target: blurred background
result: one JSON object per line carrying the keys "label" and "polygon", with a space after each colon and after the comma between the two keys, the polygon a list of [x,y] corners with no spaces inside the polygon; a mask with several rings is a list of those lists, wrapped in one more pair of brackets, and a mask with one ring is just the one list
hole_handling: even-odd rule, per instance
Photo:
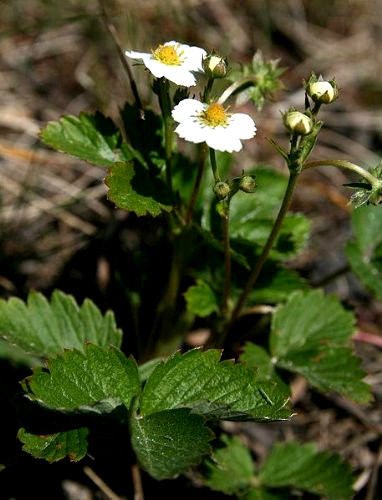
{"label": "blurred background", "polygon": [[[115,118],[126,100],[131,99],[130,89],[114,43],[106,27],[106,22],[113,24],[123,48],[147,51],[166,41],[175,40],[213,50],[235,62],[248,63],[259,48],[266,59],[278,59],[285,70],[282,78],[284,86],[260,112],[249,105],[244,108],[256,121],[258,134],[235,159],[237,169],[259,163],[271,164],[282,171],[284,165],[267,140],[271,137],[286,145],[288,140],[279,114],[292,106],[303,109],[304,99],[302,81],[313,71],[329,79],[335,76],[341,90],[340,98],[321,113],[325,126],[313,158],[349,159],[369,168],[378,164],[382,147],[382,0],[139,0],[87,0],[50,1],[46,0],[2,0],[0,11],[0,297],[23,296],[32,288],[48,292],[57,286],[81,299],[89,295],[101,308],[114,307],[119,323],[123,326],[123,301],[114,286],[123,275],[123,254],[137,237],[130,226],[120,231],[121,223],[128,215],[117,211],[106,199],[106,189],[102,182],[106,171],[48,149],[38,140],[39,131],[46,123],[63,115],[99,109]],[[314,284],[339,270],[341,277],[328,287],[355,309],[361,328],[380,335],[382,328],[382,305],[370,298],[347,271],[343,248],[350,235],[348,192],[342,185],[350,179],[336,169],[315,169],[304,174],[292,207],[312,217],[313,231],[308,247],[292,265]],[[308,439],[318,439],[323,447],[339,450],[360,472],[360,499],[375,492],[369,485],[382,455],[378,433],[370,423],[379,419],[376,405],[368,412],[343,401],[311,400],[297,380],[295,400],[303,402],[299,417],[282,433]],[[375,394],[382,394],[381,352],[373,346],[362,346],[361,351]],[[260,425],[246,430],[257,454],[264,454],[278,429],[265,434]],[[144,101],[151,104],[152,96],[144,70],[133,68]]]}

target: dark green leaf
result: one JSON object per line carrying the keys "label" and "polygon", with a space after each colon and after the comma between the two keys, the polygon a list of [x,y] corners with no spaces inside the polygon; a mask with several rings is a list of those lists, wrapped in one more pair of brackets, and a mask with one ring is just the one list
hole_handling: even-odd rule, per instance
{"label": "dark green leaf", "polygon": [[192,313],[200,317],[205,317],[219,310],[218,300],[216,295],[209,285],[202,280],[198,279],[196,285],[190,286],[184,295],[187,305],[187,310]]}
{"label": "dark green leaf", "polygon": [[294,292],[298,290],[307,290],[309,285],[299,276],[297,272],[291,269],[283,268],[278,265],[273,261],[269,261],[264,267],[263,271],[260,276],[255,288],[251,292],[249,297],[248,304],[265,303],[276,304],[285,301]]}
{"label": "dark green leaf", "polygon": [[326,452],[318,452],[313,444],[302,444],[293,442],[284,444],[276,444],[260,471],[260,479],[262,484],[271,487],[292,487],[322,496],[329,499],[338,500],[345,500],[353,498],[352,489],[353,478],[349,466],[341,461],[338,455]]}
{"label": "dark green leaf", "polygon": [[253,370],[247,368],[242,364],[229,361],[220,362],[221,351],[215,350],[203,351],[196,349],[183,354],[176,353],[164,363],[158,365],[146,383],[141,400],[141,411],[144,416],[163,410],[179,408],[192,408],[194,412],[212,419],[276,420],[288,418],[291,414],[287,406],[288,400],[285,396],[274,384],[257,382]]}
{"label": "dark green leaf", "polygon": [[23,450],[37,458],[46,460],[51,463],[55,462],[67,457],[75,463],[85,457],[87,450],[87,444],[88,428],[81,428],[48,435],[42,435],[32,434],[21,428],[18,433],[18,438],[23,444]]}
{"label": "dark green leaf", "polygon": [[108,198],[115,203],[117,207],[125,210],[134,212],[139,216],[150,215],[155,217],[164,212],[169,212],[173,209],[167,188],[161,180],[150,175],[148,170],[142,165],[136,162],[134,164],[132,163],[121,163],[114,165],[111,169],[105,181],[109,189]]}
{"label": "dark green leaf", "polygon": [[79,411],[99,413],[107,413],[113,411],[117,406],[124,405],[129,408],[133,398],[139,394],[140,388],[137,365],[134,360],[126,358],[123,353],[112,347],[104,348],[89,344],[85,346],[84,353],[77,351],[66,351],[63,355],[48,361],[48,371],[39,368],[34,371],[33,375],[24,381],[24,387],[31,399],[36,400],[49,408],[70,411]]}
{"label": "dark green leaf", "polygon": [[145,417],[136,417],[131,420],[132,441],[133,447],[140,462],[147,472],[157,479],[171,478],[199,463],[206,454],[210,452],[209,443],[213,436],[211,432],[205,425],[202,417],[192,414],[186,409],[174,409],[174,410],[155,413]]}
{"label": "dark green leaf", "polygon": [[102,346],[111,345],[119,347],[121,343],[122,335],[115,323],[113,312],[108,312],[103,316],[95,305],[88,299],[79,307],[72,296],[63,293],[56,290],[52,295],[50,303],[41,293],[31,292],[26,303],[17,298],[12,298],[7,301],[0,299],[0,336],[11,344],[28,353],[41,357],[46,357],[61,353],[66,349],[74,349],[83,350],[84,343],[89,342]]}
{"label": "dark green leaf", "polygon": [[352,213],[352,220],[353,230],[355,239],[349,242],[346,248],[346,254],[350,265],[353,271],[365,287],[373,293],[378,299],[382,300],[382,211],[380,206],[361,206]]}
{"label": "dark green leaf", "polygon": [[247,447],[236,437],[223,436],[222,441],[223,446],[214,450],[212,457],[205,461],[205,471],[203,474],[203,482],[209,487],[214,490],[229,494],[238,494],[249,487],[252,478],[255,472],[254,466],[251,455]]}
{"label": "dark green leaf", "polygon": [[46,144],[57,150],[74,156],[99,166],[108,167],[125,158],[119,152],[118,147],[120,140],[120,133],[110,118],[104,117],[101,113],[97,112],[96,114],[81,113],[78,117],[69,115],[62,117],[59,121],[53,122],[49,122],[46,127],[42,130],[40,136],[42,141]]}
{"label": "dark green leaf", "polygon": [[362,380],[364,374],[360,367],[360,362],[346,345],[354,330],[354,318],[352,314],[344,310],[338,300],[334,297],[325,295],[321,291],[295,292],[285,305],[279,307],[273,317],[271,335],[271,353],[278,366],[304,375],[312,385],[323,391],[333,390],[360,402],[366,402],[370,400],[370,389]]}

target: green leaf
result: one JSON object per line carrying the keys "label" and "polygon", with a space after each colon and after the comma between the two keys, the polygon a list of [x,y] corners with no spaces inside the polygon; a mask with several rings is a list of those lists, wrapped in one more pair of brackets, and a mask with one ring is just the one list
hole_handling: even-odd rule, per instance
{"label": "green leaf", "polygon": [[346,345],[354,330],[354,318],[352,314],[344,310],[338,300],[334,297],[325,295],[320,291],[310,291],[305,293],[301,292],[295,292],[285,305],[279,307],[273,316],[270,343],[272,357],[276,358],[276,365],[289,370],[304,375],[312,385],[322,391],[336,391],[359,402],[368,402],[371,396],[369,386],[362,381],[364,374],[360,367],[360,361]]}
{"label": "green leaf", "polygon": [[246,368],[243,364],[227,361],[219,362],[221,354],[219,350],[211,350],[203,352],[197,348],[184,354],[177,353],[169,358],[166,362],[159,364],[147,381],[142,394],[140,407],[142,415],[149,415],[159,411],[178,408],[191,408],[194,412],[211,419],[276,420],[288,418],[291,414],[287,408],[288,400],[272,383],[257,383],[253,370]]}
{"label": "green leaf", "polygon": [[138,366],[139,377],[141,382],[145,382],[149,378],[156,367],[159,364],[163,361],[163,358],[154,358]]}
{"label": "green leaf", "polygon": [[16,346],[10,344],[4,340],[0,340],[0,359],[4,359],[8,360],[12,364],[17,366],[20,365],[25,365],[30,367],[37,366],[41,363],[40,359],[27,353],[23,350]]}
{"label": "green leaf", "polygon": [[117,347],[121,346],[122,334],[116,325],[113,313],[109,311],[103,316],[95,305],[88,299],[79,307],[72,296],[63,293],[56,290],[52,295],[50,303],[41,293],[31,292],[26,303],[16,297],[8,300],[0,300],[0,336],[11,344],[28,353],[41,357],[47,357],[61,353],[66,349],[77,349],[82,351],[85,343],[90,342],[100,346],[113,345]]}
{"label": "green leaf", "polygon": [[283,382],[276,372],[274,363],[273,363],[271,358],[265,349],[250,342],[247,342],[241,355],[240,356],[240,361],[246,366],[255,370],[255,376],[257,381],[262,382],[271,382],[277,385],[280,391],[283,391],[286,397],[290,396],[289,386]]}
{"label": "green leaf", "polygon": [[236,437],[223,436],[221,441],[223,446],[214,450],[212,457],[205,461],[205,471],[203,474],[203,482],[209,487],[214,490],[229,494],[237,494],[241,491],[247,489],[255,472],[254,466],[251,455],[247,447]]}
{"label": "green leaf", "polygon": [[120,133],[111,119],[104,116],[98,112],[94,114],[81,113],[78,117],[69,115],[63,117],[59,120],[55,122],[49,122],[45,128],[41,131],[40,138],[46,144],[57,150],[71,155],[99,166],[108,167],[121,160],[126,159],[117,148],[120,142]]}
{"label": "green leaf", "polygon": [[105,182],[109,188],[108,199],[114,202],[117,207],[125,210],[134,212],[139,216],[150,215],[155,217],[164,212],[170,212],[172,209],[171,199],[165,184],[161,180],[150,175],[148,170],[142,164],[129,162],[131,163],[118,163],[111,168]]}
{"label": "green leaf", "polygon": [[273,261],[268,261],[264,267],[263,271],[260,276],[255,288],[251,292],[248,300],[248,304],[264,303],[275,304],[282,302],[289,298],[292,293],[298,290],[307,290],[309,285],[300,277],[296,271],[282,267]]}
{"label": "green leaf", "polygon": [[174,410],[155,413],[145,417],[136,417],[131,420],[132,444],[140,463],[148,473],[157,479],[171,478],[199,463],[205,455],[210,452],[209,442],[213,438],[213,434],[205,425],[202,417],[192,414],[186,409],[174,409]]}
{"label": "green leaf", "polygon": [[87,452],[87,446],[88,428],[80,428],[47,435],[42,435],[32,434],[21,428],[18,433],[19,440],[23,443],[23,450],[37,458],[46,460],[51,463],[68,457],[71,461],[76,462],[84,458]]}
{"label": "green leaf", "polygon": [[267,489],[263,488],[254,488],[242,496],[239,496],[240,500],[291,500],[292,497],[291,494],[283,492],[272,492]]}
{"label": "green leaf", "polygon": [[382,300],[382,214],[381,207],[368,205],[369,206],[363,206],[353,211],[352,218],[353,231],[355,239],[347,244],[346,253],[350,265],[352,270],[366,288],[372,292],[378,299]]}
{"label": "green leaf", "polygon": [[48,372],[39,367],[34,371],[33,375],[24,380],[24,387],[30,398],[50,408],[65,411],[103,413],[109,413],[122,404],[129,408],[133,398],[139,394],[140,388],[137,365],[134,360],[126,358],[123,353],[112,347],[105,348],[89,344],[85,346],[84,353],[77,351],[67,351],[62,355],[48,361]]}
{"label": "green leaf", "polygon": [[260,471],[259,477],[262,484],[271,487],[293,487],[334,500],[345,500],[353,498],[352,487],[353,479],[350,468],[347,464],[343,463],[338,455],[326,452],[318,452],[313,444],[306,444],[302,445],[294,442],[283,444],[276,444]]}
{"label": "green leaf", "polygon": [[202,280],[198,279],[195,285],[188,288],[184,295],[186,302],[188,311],[200,317],[206,317],[215,312],[219,311],[218,300],[216,295],[210,286]]}

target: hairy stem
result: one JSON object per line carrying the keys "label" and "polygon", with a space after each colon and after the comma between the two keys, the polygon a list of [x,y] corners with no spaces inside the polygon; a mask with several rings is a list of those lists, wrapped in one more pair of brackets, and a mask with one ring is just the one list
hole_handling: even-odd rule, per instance
{"label": "hairy stem", "polygon": [[231,280],[231,254],[229,232],[229,201],[226,201],[222,215],[223,242],[224,252],[225,271],[224,276],[224,284],[222,305],[221,310],[223,318],[226,318],[228,313],[228,303],[230,294]]}
{"label": "hairy stem", "polygon": [[218,172],[216,158],[215,150],[211,148],[209,148],[210,159],[212,171],[215,183],[220,181],[220,177]]}
{"label": "hairy stem", "polygon": [[163,78],[159,80],[160,96],[160,104],[164,122],[165,148],[166,176],[167,184],[171,193],[172,193],[172,160],[173,138],[173,123],[171,115],[171,105],[169,93],[169,85],[168,81]]}
{"label": "hairy stem", "polygon": [[289,208],[297,181],[299,174],[297,171],[291,171],[288,183],[281,206],[271,232],[263,249],[252,271],[244,289],[236,304],[232,314],[230,323],[233,324],[240,314],[247,300],[249,295],[255,284],[260,274],[272,248],[281,227],[282,223]]}
{"label": "hairy stem", "polygon": [[330,166],[352,171],[356,173],[365,179],[372,186],[379,185],[380,181],[369,172],[363,168],[349,161],[345,160],[320,160],[312,161],[308,162],[303,165],[303,170],[316,167],[325,166]]}

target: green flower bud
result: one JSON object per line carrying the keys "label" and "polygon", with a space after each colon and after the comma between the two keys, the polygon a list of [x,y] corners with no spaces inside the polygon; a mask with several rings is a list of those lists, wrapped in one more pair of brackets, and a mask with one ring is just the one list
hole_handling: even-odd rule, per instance
{"label": "green flower bud", "polygon": [[220,181],[215,184],[215,185],[213,189],[215,194],[219,200],[222,200],[226,198],[230,194],[231,190],[231,188],[229,184],[225,182],[221,181]]}
{"label": "green flower bud", "polygon": [[306,90],[307,94],[311,97],[313,101],[325,104],[328,104],[334,101],[338,96],[339,92],[336,84],[334,80],[332,81],[321,81],[311,82],[307,84]]}
{"label": "green flower bud", "polygon": [[209,54],[203,61],[203,68],[205,72],[209,78],[224,78],[227,74],[227,63],[226,59],[214,54]]}
{"label": "green flower bud", "polygon": [[255,178],[249,175],[244,175],[240,178],[239,185],[239,189],[244,192],[249,193],[253,193],[255,192],[256,184]]}
{"label": "green flower bud", "polygon": [[313,128],[313,123],[312,119],[308,116],[298,111],[290,111],[285,113],[283,117],[286,128],[292,132],[296,133],[300,135],[306,135],[310,134]]}

